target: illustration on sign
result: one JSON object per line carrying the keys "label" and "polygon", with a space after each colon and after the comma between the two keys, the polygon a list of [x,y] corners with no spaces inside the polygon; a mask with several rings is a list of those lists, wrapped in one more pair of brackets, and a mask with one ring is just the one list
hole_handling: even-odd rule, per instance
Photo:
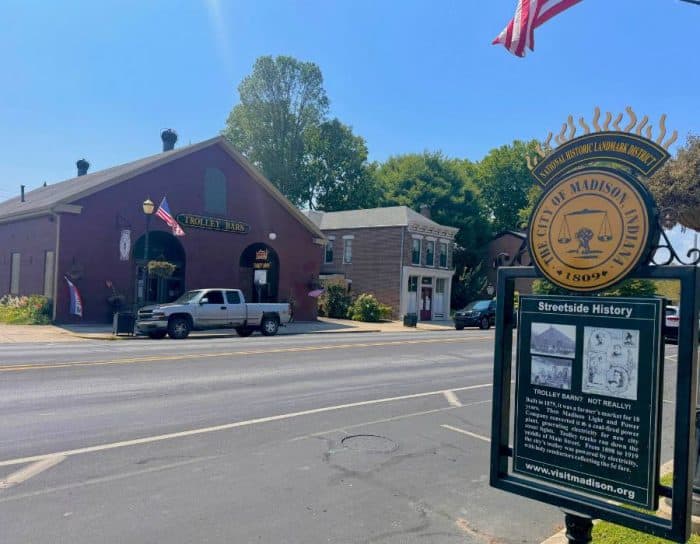
{"label": "illustration on sign", "polygon": [[586,393],[598,394],[633,400],[637,400],[637,384],[639,353],[639,330],[584,327],[583,376],[582,391]]}

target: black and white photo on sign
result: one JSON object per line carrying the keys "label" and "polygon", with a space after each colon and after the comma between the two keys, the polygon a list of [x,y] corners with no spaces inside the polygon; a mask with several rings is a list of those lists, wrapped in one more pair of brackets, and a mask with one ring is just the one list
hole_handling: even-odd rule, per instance
{"label": "black and white photo on sign", "polygon": [[584,327],[583,366],[581,391],[585,393],[602,395],[633,400],[637,400],[638,367],[639,355],[639,331],[631,329],[618,329],[591,327]]}
{"label": "black and white photo on sign", "polygon": [[572,360],[548,357],[544,356],[532,356],[531,363],[531,384],[569,390],[571,389],[572,375]]}
{"label": "black and white photo on sign", "polygon": [[530,352],[533,354],[563,357],[574,357],[576,349],[576,327],[572,325],[532,322],[531,327]]}

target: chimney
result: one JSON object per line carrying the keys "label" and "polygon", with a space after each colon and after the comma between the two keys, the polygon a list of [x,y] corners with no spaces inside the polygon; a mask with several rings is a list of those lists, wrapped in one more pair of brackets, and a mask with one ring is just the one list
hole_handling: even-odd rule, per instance
{"label": "chimney", "polygon": [[25,202],[25,185],[21,185],[21,202]]}
{"label": "chimney", "polygon": [[83,158],[76,162],[77,170],[77,174],[78,176],[82,176],[86,175],[89,168],[90,164],[88,161]]}
{"label": "chimney", "polygon": [[161,137],[163,144],[163,152],[169,151],[174,149],[175,144],[177,140],[177,134],[174,130],[170,129],[166,129],[161,132]]}
{"label": "chimney", "polygon": [[431,213],[430,206],[426,204],[421,204],[420,207],[420,214],[429,219],[431,219]]}

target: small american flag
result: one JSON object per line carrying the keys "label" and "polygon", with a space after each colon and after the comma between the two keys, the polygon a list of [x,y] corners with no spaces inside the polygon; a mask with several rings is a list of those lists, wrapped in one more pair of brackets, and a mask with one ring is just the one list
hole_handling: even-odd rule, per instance
{"label": "small american flag", "polygon": [[178,236],[184,236],[185,232],[184,231],[176,220],[171,213],[168,205],[166,197],[164,196],[155,214],[156,216],[160,218],[172,229],[173,235]]}
{"label": "small american flag", "polygon": [[83,313],[83,305],[82,298],[78,289],[68,278],[66,275],[64,278],[67,283],[69,288],[70,298],[70,313],[77,316],[82,317]]}
{"label": "small american flag", "polygon": [[492,43],[497,44],[502,44],[512,53],[519,57],[524,57],[527,49],[534,50],[534,29],[538,27],[556,15],[581,1],[582,0],[518,0],[514,17]]}

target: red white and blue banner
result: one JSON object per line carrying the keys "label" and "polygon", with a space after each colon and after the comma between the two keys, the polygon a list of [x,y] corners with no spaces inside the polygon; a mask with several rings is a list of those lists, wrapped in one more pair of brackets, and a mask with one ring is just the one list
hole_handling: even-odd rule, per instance
{"label": "red white and blue banner", "polygon": [[576,4],[582,0],[518,0],[514,17],[492,43],[504,45],[505,48],[518,57],[525,57],[527,47],[534,52],[534,29],[538,27],[556,15]]}
{"label": "red white and blue banner", "polygon": [[77,316],[82,317],[83,315],[83,305],[82,298],[79,291],[75,285],[67,278],[69,277],[64,276],[69,288],[70,294],[70,313]]}
{"label": "red white and blue banner", "polygon": [[173,235],[178,236],[184,236],[185,232],[171,213],[168,205],[166,197],[164,196],[155,214],[157,216],[163,220],[172,230]]}

